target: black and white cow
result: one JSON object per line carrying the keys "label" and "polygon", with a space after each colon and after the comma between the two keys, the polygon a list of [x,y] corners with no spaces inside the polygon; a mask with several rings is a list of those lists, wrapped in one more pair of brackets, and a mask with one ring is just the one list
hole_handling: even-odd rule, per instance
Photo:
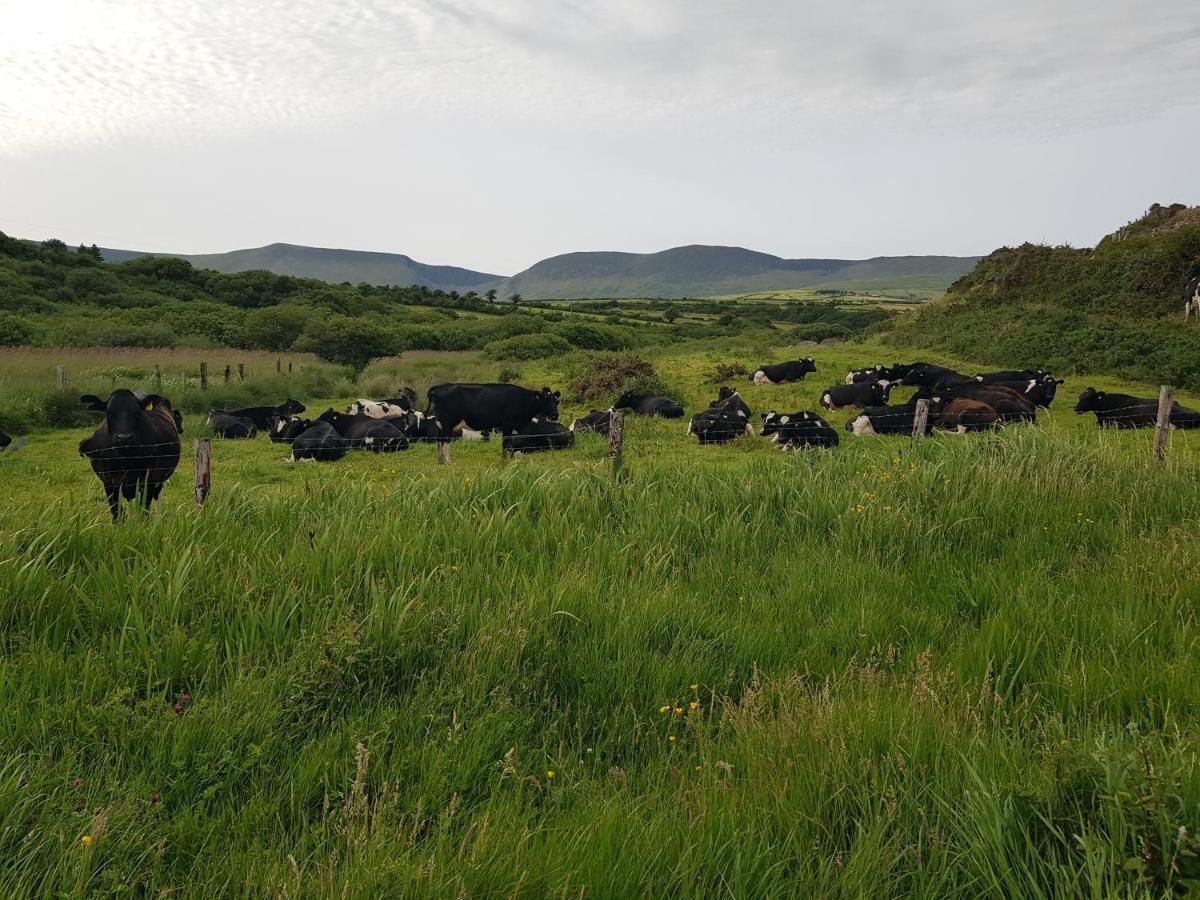
{"label": "black and white cow", "polygon": [[684,407],[670,397],[658,395],[648,395],[631,392],[625,392],[613,405],[613,409],[629,409],[639,415],[673,419],[680,418],[684,415]]}
{"label": "black and white cow", "polygon": [[1064,383],[1064,379],[1057,379],[1048,373],[1041,376],[1023,382],[1015,381],[1004,381],[988,382],[987,387],[1005,387],[1019,393],[1037,406],[1048,409],[1056,395],[1057,387]]}
{"label": "black and white cow", "polygon": [[603,435],[608,435],[613,409],[603,410],[605,411],[591,410],[587,415],[573,421],[569,429],[575,433],[594,432]]}
{"label": "black and white cow", "polygon": [[503,434],[511,434],[536,419],[557,421],[560,392],[545,387],[538,391],[510,384],[483,384],[449,383],[433,386],[428,393],[428,406],[426,414],[439,422],[443,437],[448,438],[453,430],[463,425],[477,431],[499,431]]}
{"label": "black and white cow", "polygon": [[687,434],[696,435],[701,445],[727,443],[744,434],[753,434],[753,429],[748,420],[748,416],[741,412],[714,406],[693,415],[690,420]]}
{"label": "black and white cow", "polygon": [[1189,317],[1195,315],[1198,321],[1200,321],[1200,275],[1190,281],[1186,286],[1184,292],[1184,301],[1185,323]]}
{"label": "black and white cow", "polygon": [[292,443],[294,439],[314,424],[309,420],[296,417],[274,417],[272,421],[271,428],[268,434],[270,441],[274,443]]}
{"label": "black and white cow", "polygon": [[955,370],[942,366],[925,362],[917,362],[908,364],[893,364],[889,369],[891,376],[891,381],[907,385],[933,387],[941,379],[951,376],[961,376]]}
{"label": "black and white cow", "polygon": [[248,419],[252,422],[257,430],[265,432],[270,430],[272,418],[293,416],[305,411],[306,407],[298,401],[289,398],[284,403],[277,406],[266,406],[252,407],[234,410],[218,411],[233,417]]}
{"label": "black and white cow", "polygon": [[824,419],[814,412],[803,411],[789,414],[778,414],[773,410],[763,415],[761,435],[772,439],[781,449],[790,450],[811,446],[820,447],[833,447],[839,445],[839,435]]}
{"label": "black and white cow", "polygon": [[245,439],[254,438],[257,433],[257,429],[253,421],[248,418],[239,417],[218,411],[209,411],[206,423],[219,437],[230,439]]}
{"label": "black and white cow", "polygon": [[175,472],[180,456],[179,430],[168,399],[159,395],[150,395],[140,398],[128,389],[120,389],[113,392],[106,401],[92,394],[81,397],[81,403],[89,410],[102,413],[104,418],[93,434],[79,444],[80,455],[86,458],[103,484],[113,520],[118,518],[120,496],[132,502],[139,494],[146,509],[160,496],[164,483]]}
{"label": "black and white cow", "polygon": [[852,370],[847,374],[845,381],[846,385],[879,380],[890,380],[892,376],[889,368],[880,364],[875,364],[874,366],[862,369]]}
{"label": "black and white cow", "polygon": [[[1158,400],[1138,398],[1128,395],[1104,392],[1088,387],[1081,395],[1075,407],[1077,415],[1093,411],[1100,427],[1132,428],[1153,427],[1157,421]],[[1188,429],[1200,427],[1200,413],[1173,402],[1169,419],[1170,425],[1175,428]]]}
{"label": "black and white cow", "polygon": [[12,444],[12,438],[8,435],[1,431],[0,432],[0,451]]}
{"label": "black and white cow", "polygon": [[973,381],[938,390],[922,387],[914,394],[912,401],[919,399],[929,399],[936,402],[957,398],[971,399],[985,403],[993,408],[1004,422],[1015,422],[1020,421],[1035,422],[1037,406],[1032,400],[1015,390],[999,385],[984,385]]}
{"label": "black and white cow", "polygon": [[[867,408],[846,423],[845,429],[859,437],[874,435],[912,435],[914,430],[916,409],[913,403],[903,405],[889,405]],[[933,424],[927,420],[925,434],[929,433]]]}
{"label": "black and white cow", "polygon": [[504,451],[511,453],[524,453],[566,449],[574,445],[575,435],[571,430],[558,422],[533,418],[530,423],[519,428],[515,433],[504,435],[502,439]]}
{"label": "black and white cow", "polygon": [[756,385],[775,384],[780,384],[803,380],[807,373],[817,371],[813,357],[809,356],[803,359],[774,364],[765,364],[759,367],[748,379]]}
{"label": "black and white cow", "polygon": [[1048,373],[1041,369],[1026,369],[1024,370],[1007,370],[995,372],[979,373],[974,376],[975,380],[982,384],[995,384],[1026,383],[1031,380],[1040,379]]}
{"label": "black and white cow", "polygon": [[373,452],[395,452],[409,449],[409,441],[404,432],[392,421],[363,415],[348,415],[329,409],[317,419],[329,423],[350,448],[369,450]]}
{"label": "black and white cow", "polygon": [[892,384],[885,380],[871,380],[842,385],[830,386],[822,395],[820,404],[823,408],[832,410],[850,406],[860,407],[887,405]]}
{"label": "black and white cow", "polygon": [[722,386],[719,390],[717,399],[710,404],[709,409],[714,409],[727,411],[739,416],[748,421],[752,414],[751,409],[740,396],[739,392],[728,386]]}
{"label": "black and white cow", "polygon": [[309,461],[330,462],[339,460],[345,456],[349,449],[348,443],[328,421],[317,421],[297,435],[292,441],[291,461]]}

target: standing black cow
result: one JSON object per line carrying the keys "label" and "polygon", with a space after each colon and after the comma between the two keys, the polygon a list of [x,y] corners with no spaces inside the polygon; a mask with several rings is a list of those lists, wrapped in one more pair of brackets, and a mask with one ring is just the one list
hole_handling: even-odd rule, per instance
{"label": "standing black cow", "polygon": [[772,438],[781,449],[792,450],[808,446],[831,447],[839,445],[839,435],[824,419],[814,412],[804,411],[781,415],[772,410],[763,415],[762,436]]}
{"label": "standing black cow", "polygon": [[655,416],[672,419],[681,418],[685,412],[683,406],[669,397],[658,395],[648,395],[631,392],[625,392],[613,405],[613,409],[632,409],[636,414],[646,416]]}
{"label": "standing black cow", "polygon": [[376,453],[408,450],[409,441],[405,434],[392,420],[375,418],[365,415],[349,415],[329,409],[317,419],[329,423],[343,440],[348,448],[366,449]]}
{"label": "standing black cow", "polygon": [[1200,320],[1200,275],[1190,281],[1186,286],[1184,292],[1184,301],[1185,321],[1194,314],[1199,322]]}
{"label": "standing black cow", "polygon": [[258,431],[252,420],[217,411],[209,411],[207,423],[219,437],[230,439],[241,439],[254,438]]}
{"label": "standing black cow", "polygon": [[813,357],[809,356],[803,359],[774,364],[766,364],[759,367],[748,379],[756,385],[779,384],[803,380],[807,373],[817,371]]}
{"label": "standing black cow", "polygon": [[145,508],[160,496],[163,485],[177,467],[180,456],[179,430],[168,399],[158,395],[147,395],[141,400],[130,390],[120,389],[113,392],[106,401],[92,394],[81,397],[81,403],[91,411],[103,413],[104,418],[91,437],[82,441],[79,446],[80,455],[86,458],[103,484],[114,523],[118,518],[120,496],[131,502],[140,493]]}
{"label": "standing black cow", "polygon": [[[1076,414],[1094,412],[1099,427],[1133,428],[1150,427],[1157,423],[1158,400],[1137,398],[1129,395],[1104,392],[1088,387],[1081,395],[1075,407]],[[1170,426],[1187,430],[1200,427],[1200,413],[1173,402],[1169,418]]]}
{"label": "standing black cow", "polygon": [[832,410],[848,406],[864,407],[885,405],[888,401],[892,384],[885,380],[872,380],[843,385],[830,386],[822,395],[820,405],[824,408]]}
{"label": "standing black cow", "polygon": [[426,415],[437,420],[441,428],[441,437],[448,440],[453,430],[463,425],[478,431],[498,430],[507,435],[530,423],[535,418],[557,421],[560,392],[544,387],[539,391],[508,384],[485,384],[450,383],[433,386],[429,391]]}
{"label": "standing black cow", "polygon": [[574,443],[575,437],[572,431],[558,422],[534,418],[529,424],[521,427],[515,433],[502,436],[503,448],[508,453],[523,453],[552,450],[561,450],[571,447]]}
{"label": "standing black cow", "polygon": [[267,431],[272,427],[271,422],[272,418],[293,416],[305,411],[306,407],[298,401],[290,398],[278,406],[262,406],[231,410],[219,411],[227,415],[237,418],[249,419],[259,431]]}
{"label": "standing black cow", "polygon": [[587,415],[573,421],[569,429],[575,433],[592,432],[607,436],[609,431],[613,409],[603,411],[591,410]]}
{"label": "standing black cow", "polygon": [[298,435],[292,441],[291,461],[309,461],[330,462],[339,460],[345,456],[349,448],[348,443],[328,421],[317,421]]}

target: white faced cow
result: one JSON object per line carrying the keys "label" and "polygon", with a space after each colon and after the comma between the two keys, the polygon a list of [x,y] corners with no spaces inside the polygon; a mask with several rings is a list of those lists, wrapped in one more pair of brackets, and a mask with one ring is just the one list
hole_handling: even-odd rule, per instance
{"label": "white faced cow", "polygon": [[1190,281],[1185,288],[1184,293],[1184,301],[1185,321],[1194,315],[1200,323],[1200,275]]}

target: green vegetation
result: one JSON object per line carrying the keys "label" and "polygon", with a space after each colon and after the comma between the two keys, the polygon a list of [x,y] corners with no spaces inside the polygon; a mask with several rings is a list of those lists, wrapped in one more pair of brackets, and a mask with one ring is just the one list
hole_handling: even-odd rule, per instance
{"label": "green vegetation", "polygon": [[[430,446],[388,457],[357,453],[334,465],[288,465],[268,442],[214,442],[214,494],[196,511],[185,464],[157,512],[110,526],[97,481],[75,450],[86,429],[39,431],[19,454],[0,454],[0,687],[0,892],[5,896],[310,896],[1163,897],[1200,889],[1200,680],[1200,550],[1195,539],[1200,434],[1173,432],[1166,464],[1151,463],[1148,433],[1103,433],[1062,407],[1035,426],[963,438],[845,440],[837,451],[781,454],[759,439],[701,449],[676,422],[628,419],[623,478],[612,480],[602,437],[581,435],[576,449],[501,462],[496,445],[455,444],[451,466],[438,466]],[[328,379],[321,395],[298,393],[315,410],[400,384],[492,379],[503,365],[473,353],[418,352],[371,364],[353,384],[342,371],[298,356],[296,378]],[[753,335],[639,351],[696,407],[715,396],[714,369],[788,358]],[[117,383],[146,386],[157,360],[172,391],[196,370],[192,351],[57,354],[75,377],[70,393]],[[892,349],[848,345],[814,350],[820,373],[797,385],[743,389],[754,411],[814,409],[819,392],[852,365],[888,358]],[[521,363],[524,384],[568,386],[607,357],[578,354]],[[4,392],[54,377],[48,350],[0,353]],[[250,355],[248,386],[275,379],[271,355]],[[1062,388],[1065,404],[1086,384],[1074,379]]]}
{"label": "green vegetation", "polygon": [[1182,288],[1189,278],[1200,272],[1200,209],[1155,206],[1143,217],[1102,240],[1094,250],[1028,245],[997,250],[951,287],[944,300],[932,302],[910,316],[895,318],[879,328],[888,341],[899,345],[935,349],[996,364],[1046,366],[1058,372],[1094,373],[1103,372],[1200,388],[1200,328],[1182,323]]}

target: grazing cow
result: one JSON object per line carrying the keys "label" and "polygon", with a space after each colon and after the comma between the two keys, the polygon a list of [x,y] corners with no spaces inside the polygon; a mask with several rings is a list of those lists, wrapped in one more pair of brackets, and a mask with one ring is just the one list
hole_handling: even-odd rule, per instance
{"label": "grazing cow", "polygon": [[221,411],[230,416],[248,419],[252,422],[258,431],[269,431],[272,426],[271,422],[272,418],[293,416],[305,411],[306,407],[298,401],[289,398],[284,403],[274,407],[264,406]]}
{"label": "grazing cow", "polygon": [[1039,379],[1048,374],[1041,369],[1028,369],[1024,370],[1009,370],[977,374],[973,377],[981,384],[1008,384],[1013,382],[1024,383],[1034,379]]}
{"label": "grazing cow", "polygon": [[824,419],[814,412],[803,411],[795,413],[780,415],[773,410],[763,415],[762,437],[770,437],[782,450],[793,450],[803,447],[813,446],[820,447],[831,447],[839,445],[839,435]]}
{"label": "grazing cow", "polygon": [[268,439],[275,443],[291,443],[302,433],[312,427],[313,423],[309,420],[296,417],[273,417]]}
{"label": "grazing cow", "polygon": [[157,395],[149,395],[141,399],[128,389],[120,389],[113,392],[106,401],[92,395],[81,396],[81,403],[90,410],[103,413],[104,418],[91,437],[82,441],[79,446],[80,455],[86,458],[103,484],[114,523],[118,517],[120,496],[131,502],[140,492],[145,508],[160,496],[163,485],[175,470],[180,458],[179,429],[167,398]]}
{"label": "grazing cow", "polygon": [[575,420],[570,426],[570,430],[576,433],[587,432],[593,432],[603,435],[608,435],[613,409],[603,411],[592,410],[585,416]]}
{"label": "grazing cow", "polygon": [[[1076,414],[1094,412],[1099,427],[1135,428],[1155,426],[1157,421],[1158,400],[1144,399],[1122,394],[1109,393],[1089,387],[1081,395],[1075,407]],[[1175,428],[1188,429],[1200,427],[1200,413],[1173,402],[1169,418],[1170,425]]]}
{"label": "grazing cow", "polygon": [[0,450],[1,450],[9,446],[12,442],[12,438],[6,434],[0,431]]}
{"label": "grazing cow", "polygon": [[724,444],[743,434],[753,434],[753,429],[748,420],[741,410],[735,411],[715,406],[695,414],[691,417],[687,434],[695,434],[701,444]]}
{"label": "grazing cow", "polygon": [[995,428],[1000,422],[1000,416],[995,409],[981,401],[964,398],[953,398],[946,401],[931,402],[929,414],[932,425],[937,428],[956,431],[960,433],[985,430]]}
{"label": "grazing cow", "polygon": [[819,404],[824,408],[832,410],[849,406],[863,407],[887,405],[892,384],[885,380],[873,380],[832,386],[823,393]]}
{"label": "grazing cow", "polygon": [[258,429],[250,419],[238,417],[217,411],[209,411],[206,423],[220,437],[230,439],[238,439],[255,438]]}
{"label": "grazing cow", "polygon": [[960,376],[952,369],[939,365],[923,362],[918,362],[909,364],[893,364],[889,369],[892,382],[908,385],[933,387],[939,380],[948,376]]}
{"label": "grazing cow", "polygon": [[808,372],[817,372],[813,357],[809,356],[803,359],[774,364],[766,364],[759,367],[748,379],[756,385],[775,384],[780,384],[803,380]]}
{"label": "grazing cow", "polygon": [[630,409],[639,415],[648,416],[655,416],[672,419],[681,418],[684,414],[684,408],[677,402],[669,397],[657,395],[647,395],[630,392],[625,392],[613,405],[613,409]]}
{"label": "grazing cow", "polygon": [[435,418],[441,426],[441,436],[448,439],[453,430],[463,425],[478,431],[500,431],[506,436],[531,423],[534,418],[556,421],[558,417],[558,401],[561,394],[546,387],[538,391],[510,384],[483,384],[450,383],[433,386],[429,391],[426,415]]}
{"label": "grazing cow", "polygon": [[718,398],[710,404],[709,409],[726,411],[739,416],[748,421],[753,413],[735,389],[723,385],[719,390]]}
{"label": "grazing cow", "polygon": [[349,451],[348,442],[340,436],[328,421],[317,421],[297,435],[292,441],[291,461],[311,461],[330,462],[340,460]]}
{"label": "grazing cow", "polygon": [[995,385],[983,385],[973,382],[950,387],[945,390],[936,391],[930,388],[921,388],[912,399],[929,399],[936,402],[956,398],[971,399],[985,403],[993,408],[1004,422],[1026,421],[1031,423],[1036,421],[1036,404],[1019,392],[1003,386]]}
{"label": "grazing cow", "polygon": [[405,434],[393,421],[378,419],[363,415],[348,415],[329,409],[317,419],[329,423],[344,441],[347,447],[366,449],[376,453],[408,450],[409,441]]}
{"label": "grazing cow", "polygon": [[[874,435],[890,435],[894,434],[913,435],[915,420],[915,404],[889,405],[865,408],[863,412],[846,423],[845,429],[859,437]],[[929,433],[933,424],[927,420],[925,434]]]}
{"label": "grazing cow", "polygon": [[847,385],[878,380],[889,380],[893,377],[890,370],[881,364],[876,364],[874,366],[862,369],[852,370],[847,374],[845,381]]}
{"label": "grazing cow", "polygon": [[1194,314],[1199,322],[1200,320],[1200,275],[1190,281],[1186,286],[1184,292],[1184,301],[1185,321]]}
{"label": "grazing cow", "polygon": [[573,446],[575,437],[572,431],[558,422],[533,418],[529,424],[521,427],[513,434],[507,434],[502,437],[503,449],[510,453],[525,453],[552,450],[562,450]]}

